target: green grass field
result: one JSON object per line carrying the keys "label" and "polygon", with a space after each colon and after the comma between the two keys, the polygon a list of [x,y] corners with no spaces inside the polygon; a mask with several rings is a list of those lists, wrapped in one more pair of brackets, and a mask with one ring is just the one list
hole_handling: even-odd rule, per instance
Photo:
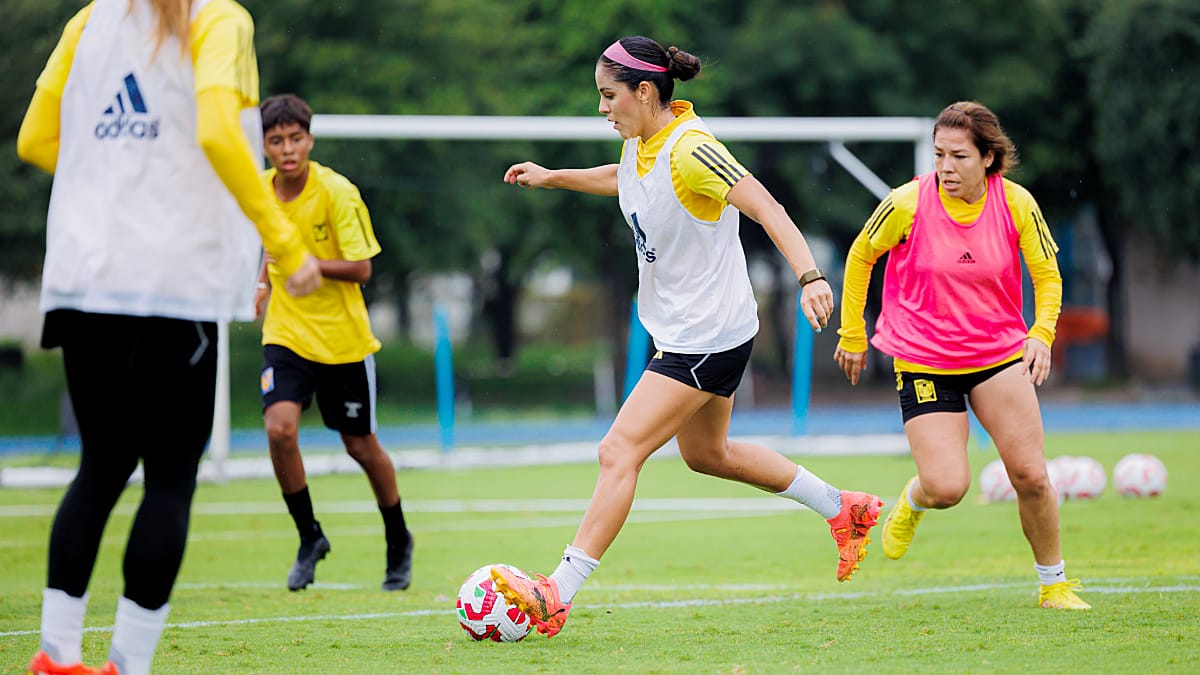
{"label": "green grass field", "polygon": [[[551,672],[577,673],[984,672],[1197,672],[1200,662],[1200,432],[1055,435],[1048,439],[1048,455],[1089,455],[1111,468],[1124,453],[1139,451],[1157,454],[1171,470],[1167,494],[1151,500],[1122,499],[1110,488],[1097,500],[1065,503],[1062,509],[1062,536],[1069,575],[1083,578],[1091,612],[1059,612],[1035,609],[1032,557],[1020,531],[1014,503],[980,504],[975,487],[959,507],[925,517],[909,554],[901,561],[887,560],[876,539],[854,580],[840,585],[834,578],[836,551],[820,516],[743,486],[693,474],[676,458],[647,463],[631,520],[579,596],[565,630],[550,641],[536,634],[517,644],[475,643],[458,626],[452,603],[459,584],[473,569],[502,561],[548,574],[574,532],[595,476],[594,465],[403,472],[399,477],[416,543],[414,585],[406,593],[388,594],[377,589],[383,574],[382,527],[363,476],[316,477],[309,484],[334,551],[318,566],[316,586],[291,594],[283,586],[297,540],[274,481],[244,481],[199,487],[190,541],[155,664],[155,673],[434,673]],[[0,490],[0,672],[20,672],[37,645],[47,532],[61,490]],[[84,659],[99,665],[106,653],[120,580],[121,553],[140,489],[130,488],[109,525],[92,585]],[[908,457],[798,458],[835,485],[879,492],[889,504],[913,469]],[[995,453],[970,451],[975,474]],[[523,488],[533,488],[538,496],[520,503]]]}

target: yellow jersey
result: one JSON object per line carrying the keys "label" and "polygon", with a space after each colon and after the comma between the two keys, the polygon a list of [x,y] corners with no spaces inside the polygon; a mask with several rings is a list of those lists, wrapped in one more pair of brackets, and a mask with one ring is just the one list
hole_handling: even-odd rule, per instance
{"label": "yellow jersey", "polygon": [[[894,189],[878,206],[854,242],[848,255],[845,271],[839,347],[849,352],[861,352],[867,349],[866,327],[863,315],[871,272],[875,261],[890,249],[905,241],[912,229],[918,202],[918,181],[914,180]],[[1004,183],[1007,205],[1019,234],[1019,246],[1033,283],[1035,298],[1035,320],[1027,335],[1052,346],[1062,298],[1062,281],[1055,256],[1058,249],[1037,203],[1029,190],[1005,177]],[[957,223],[968,224],[978,219],[990,195],[973,203],[948,196],[939,186],[940,200],[948,215]],[[983,367],[948,370],[931,368],[896,359],[894,364],[896,371],[956,374],[978,371],[998,364]],[[1004,361],[1018,358],[1018,354]]]}
{"label": "yellow jersey", "polygon": [[[280,345],[311,361],[327,364],[352,363],[378,351],[381,345],[372,332],[361,286],[354,282],[325,278],[320,288],[310,295],[295,297],[282,291],[286,279],[275,264],[269,264],[268,270],[273,287],[280,290],[271,294],[264,319],[262,344]],[[366,261],[379,253],[381,248],[375,236],[368,211],[357,188],[346,177],[310,159],[307,181],[299,196],[281,205],[288,218],[298,226],[309,252],[320,260]],[[268,169],[261,178],[272,195],[276,170]]]}

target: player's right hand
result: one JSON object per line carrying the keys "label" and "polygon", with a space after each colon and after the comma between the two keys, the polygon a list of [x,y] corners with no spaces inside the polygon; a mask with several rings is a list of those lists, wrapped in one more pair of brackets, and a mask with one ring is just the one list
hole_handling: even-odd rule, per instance
{"label": "player's right hand", "polygon": [[322,278],[319,265],[315,257],[307,254],[304,263],[292,274],[287,278],[285,288],[289,294],[298,297],[311,293],[321,286]]}
{"label": "player's right hand", "polygon": [[867,352],[849,352],[839,347],[835,352],[835,360],[852,385],[856,385],[860,378],[861,373],[866,364],[866,360]]}
{"label": "player's right hand", "polygon": [[549,170],[533,162],[524,162],[510,166],[504,176],[504,182],[528,188],[544,187],[550,174]]}

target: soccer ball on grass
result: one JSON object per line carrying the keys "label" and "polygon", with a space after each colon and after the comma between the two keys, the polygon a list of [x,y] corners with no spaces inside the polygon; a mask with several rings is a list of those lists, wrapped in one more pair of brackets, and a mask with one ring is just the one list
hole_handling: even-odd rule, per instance
{"label": "soccer ball on grass", "polygon": [[1128,454],[1118,461],[1113,470],[1113,483],[1118,493],[1124,496],[1141,497],[1152,497],[1164,493],[1167,482],[1167,470],[1162,461],[1153,455],[1142,453]]}
{"label": "soccer ball on grass", "polygon": [[515,642],[523,639],[531,632],[532,624],[528,616],[515,606],[508,604],[503,595],[496,591],[490,572],[493,566],[504,567],[523,577],[528,578],[522,571],[510,565],[497,564],[480,567],[467,578],[459,589],[456,605],[460,626],[476,641],[488,639],[498,642]]}
{"label": "soccer ball on grass", "polygon": [[1047,461],[1047,468],[1051,483],[1059,494],[1060,502],[1064,499],[1089,499],[1097,497],[1102,493],[1107,483],[1107,476],[1102,464],[1093,458],[1084,456],[1060,456]]}

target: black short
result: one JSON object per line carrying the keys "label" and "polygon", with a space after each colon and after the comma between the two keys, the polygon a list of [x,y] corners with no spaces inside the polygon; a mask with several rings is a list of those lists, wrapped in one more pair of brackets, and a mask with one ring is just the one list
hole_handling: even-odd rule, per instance
{"label": "black short", "polygon": [[377,432],[376,411],[376,379],[374,358],[370,354],[362,361],[343,364],[323,364],[305,359],[289,349],[281,346],[268,344],[264,348],[264,362],[260,383],[264,411],[272,404],[281,401],[299,402],[304,410],[309,407],[315,393],[324,424],[330,429],[353,436],[365,436]]}
{"label": "black short", "polygon": [[753,338],[739,346],[722,352],[706,354],[683,354],[658,351],[651,359],[645,370],[658,373],[703,391],[710,392],[727,398],[735,392],[740,382],[752,352]]}
{"label": "black short", "polygon": [[967,412],[967,397],[972,389],[1002,371],[1022,361],[1019,359],[975,372],[953,375],[915,372],[897,372],[897,388],[904,423],[920,415],[936,412]]}

